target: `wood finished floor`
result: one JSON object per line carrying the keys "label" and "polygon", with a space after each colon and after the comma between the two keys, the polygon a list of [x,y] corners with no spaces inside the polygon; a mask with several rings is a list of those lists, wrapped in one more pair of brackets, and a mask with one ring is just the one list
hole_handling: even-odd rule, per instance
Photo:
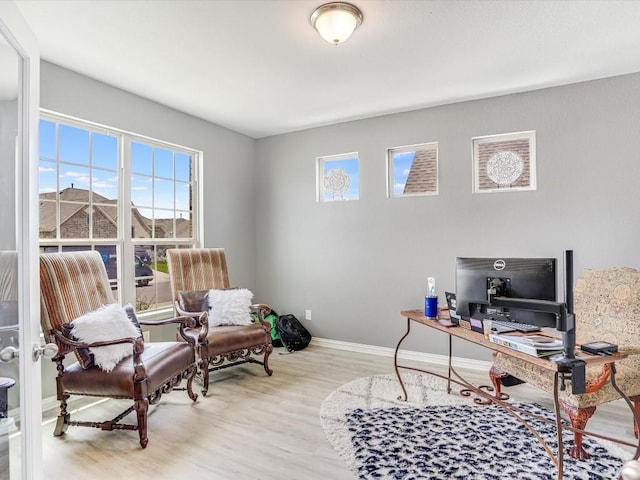
{"label": "wood finished floor", "polygon": [[[392,358],[310,345],[307,349],[293,354],[280,354],[284,349],[276,349],[269,360],[275,374],[268,378],[260,365],[246,365],[221,371],[213,375],[209,395],[192,404],[184,392],[174,392],[163,397],[159,404],[150,408],[148,448],[142,450],[139,445],[137,432],[103,432],[94,428],[71,427],[63,437],[52,437],[54,422],[43,426],[44,469],[47,480],[78,478],[95,480],[132,479],[183,479],[187,478],[253,480],[338,480],[355,478],[327,441],[320,423],[319,412],[322,402],[333,390],[348,382],[361,377],[394,372]],[[599,408],[589,426],[608,435],[624,436],[632,442],[632,425],[629,412],[620,401]],[[116,416],[127,402],[109,400],[73,415],[75,419],[102,420]],[[531,386],[522,385],[506,389],[515,399],[538,402],[552,407],[549,397]],[[487,372],[466,370],[469,380],[487,383]],[[420,367],[415,361],[402,363]],[[439,372],[443,367],[432,367]]]}

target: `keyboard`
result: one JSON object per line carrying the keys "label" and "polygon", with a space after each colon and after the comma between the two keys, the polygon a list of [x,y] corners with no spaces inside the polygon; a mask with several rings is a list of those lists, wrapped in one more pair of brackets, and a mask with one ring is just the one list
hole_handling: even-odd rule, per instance
{"label": "keyboard", "polygon": [[541,331],[540,327],[535,325],[516,322],[503,321],[499,321],[493,320],[491,324],[492,328],[496,330],[498,333],[512,331],[528,332],[532,332]]}

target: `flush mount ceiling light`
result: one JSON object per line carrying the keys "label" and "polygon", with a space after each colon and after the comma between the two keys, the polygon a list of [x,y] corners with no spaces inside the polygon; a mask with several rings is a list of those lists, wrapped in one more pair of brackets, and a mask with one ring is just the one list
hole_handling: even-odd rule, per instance
{"label": "flush mount ceiling light", "polygon": [[343,2],[332,2],[319,6],[312,14],[310,20],[312,25],[327,42],[337,45],[348,39],[356,28],[362,23],[363,19],[362,12],[355,6],[351,4]]}

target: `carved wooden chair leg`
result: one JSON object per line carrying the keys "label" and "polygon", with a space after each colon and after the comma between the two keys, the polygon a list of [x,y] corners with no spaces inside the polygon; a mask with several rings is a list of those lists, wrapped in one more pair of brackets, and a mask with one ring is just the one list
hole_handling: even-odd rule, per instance
{"label": "carved wooden chair leg", "polygon": [[273,370],[269,368],[268,363],[268,359],[273,350],[273,346],[272,345],[268,345],[265,350],[264,358],[263,363],[264,369],[268,376],[272,376]]}
{"label": "carved wooden chair leg", "polygon": [[70,416],[67,412],[67,414],[60,414],[57,418],[56,425],[53,434],[55,436],[60,436],[64,434],[67,430],[69,423]]}
{"label": "carved wooden chair leg", "polygon": [[138,428],[139,432],[140,444],[145,449],[148,443],[147,428],[147,420],[148,412],[149,400],[145,398],[146,399],[137,400],[134,402],[134,406],[137,413],[137,420]]}
{"label": "carved wooden chair leg", "polygon": [[509,374],[503,371],[492,365],[489,372],[489,375],[493,385],[495,397],[498,398],[502,398],[501,393],[501,379],[507,377]]}
{"label": "carved wooden chair leg", "polygon": [[[69,425],[70,415],[67,411],[67,400],[71,397],[60,392],[61,387],[58,387],[59,391],[58,396],[60,403],[60,414],[58,415],[56,424],[53,435],[55,436],[59,436],[63,435],[66,431]],[[60,383],[59,378],[56,382]]]}
{"label": "carved wooden chair leg", "polygon": [[187,392],[190,399],[195,402],[197,400],[198,396],[198,395],[193,392],[193,381],[197,372],[197,367],[194,365],[189,368],[187,378]]}
{"label": "carved wooden chair leg", "polygon": [[[572,427],[577,429],[584,430],[589,419],[594,413],[596,409],[596,406],[581,408],[560,401],[560,403],[570,419]],[[587,459],[591,456],[583,449],[583,434],[579,432],[574,432],[574,446],[569,449],[569,454],[572,458],[581,459]]]}
{"label": "carved wooden chair leg", "polygon": [[200,343],[198,347],[198,369],[202,377],[202,387],[201,392],[203,396],[207,395],[209,387],[209,360],[208,345],[205,343]]}
{"label": "carved wooden chair leg", "polygon": [[201,392],[203,396],[207,395],[209,387],[209,360],[205,357],[199,361],[199,367],[202,377],[202,387]]}
{"label": "carved wooden chair leg", "polygon": [[[640,417],[640,396],[636,396],[634,397],[630,397],[630,398],[633,402],[635,410]],[[639,432],[639,428],[637,423],[634,417],[634,434],[635,438],[638,438]]]}

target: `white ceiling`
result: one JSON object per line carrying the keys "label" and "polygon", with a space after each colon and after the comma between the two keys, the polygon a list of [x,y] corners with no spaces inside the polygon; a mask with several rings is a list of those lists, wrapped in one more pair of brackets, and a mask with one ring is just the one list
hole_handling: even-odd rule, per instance
{"label": "white ceiling", "polygon": [[339,122],[640,71],[640,1],[516,0],[350,0],[363,11],[364,23],[345,44],[334,46],[322,40],[309,23],[310,14],[323,0],[166,0],[106,1],[16,0],[17,5],[39,39],[43,59],[255,138]]}

